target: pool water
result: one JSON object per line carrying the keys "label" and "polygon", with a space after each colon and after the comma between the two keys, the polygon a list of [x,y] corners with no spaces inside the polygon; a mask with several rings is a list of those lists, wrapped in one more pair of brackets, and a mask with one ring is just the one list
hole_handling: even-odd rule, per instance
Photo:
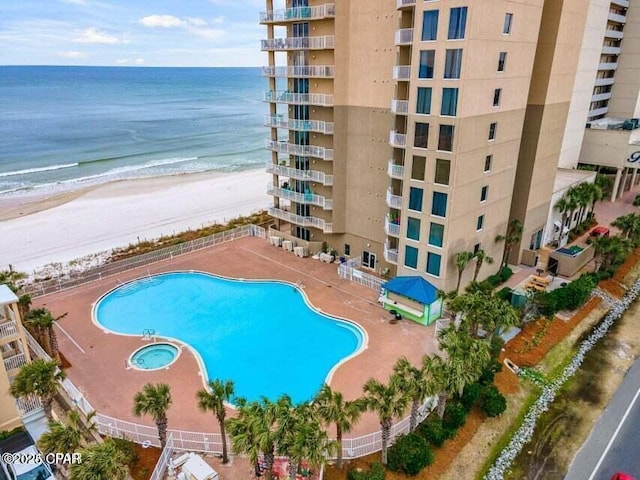
{"label": "pool water", "polygon": [[108,293],[97,304],[94,311],[95,321],[109,330],[122,334],[141,335],[145,329],[154,329],[157,336],[177,339],[189,345],[201,356],[208,379],[234,380],[236,394],[252,401],[264,396],[273,400],[286,392],[296,403],[313,398],[334,366],[343,359],[358,352],[363,345],[365,336],[362,330],[354,324],[321,314],[307,306],[302,293],[292,285],[280,282],[236,281],[201,273],[180,273],[161,274],[126,284]]}
{"label": "pool water", "polygon": [[164,368],[174,361],[178,354],[178,349],[174,345],[163,343],[157,344],[149,345],[138,350],[131,356],[130,362],[135,368],[150,370]]}

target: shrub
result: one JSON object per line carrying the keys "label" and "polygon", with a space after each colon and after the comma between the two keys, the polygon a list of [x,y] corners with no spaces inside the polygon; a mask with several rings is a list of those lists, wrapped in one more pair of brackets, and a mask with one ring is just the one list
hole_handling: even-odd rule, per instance
{"label": "shrub", "polygon": [[464,387],[463,395],[460,399],[461,404],[467,412],[471,411],[477,402],[481,394],[482,390],[482,385],[475,383],[469,384]]}
{"label": "shrub", "polygon": [[126,457],[127,463],[130,465],[134,463],[138,460],[138,455],[135,448],[135,444],[131,441],[124,437],[120,438],[111,438],[117,449],[121,451]]}
{"label": "shrub", "polygon": [[379,463],[375,462],[370,464],[370,469],[367,471],[358,471],[354,469],[349,471],[347,475],[348,480],[385,480],[385,472],[384,467]]}
{"label": "shrub", "polygon": [[502,369],[502,365],[496,358],[492,358],[489,364],[485,368],[479,378],[478,383],[482,386],[491,385],[493,382],[496,373],[500,372]]}
{"label": "shrub", "polygon": [[492,358],[497,359],[499,356],[504,346],[505,342],[499,335],[495,335],[491,338],[490,345],[490,353]]}
{"label": "shrub", "polygon": [[640,195],[636,195],[633,201],[633,205],[636,206],[640,206]]}
{"label": "shrub", "polygon": [[455,402],[449,402],[446,407],[443,419],[442,425],[446,430],[455,431],[459,428],[465,423],[466,419],[467,411],[462,404]]}
{"label": "shrub", "polygon": [[597,277],[592,274],[583,274],[576,280],[563,287],[559,288],[547,293],[543,293],[536,295],[540,313],[546,316],[552,316],[557,312],[561,310],[574,310],[580,307],[590,296],[597,283]]}
{"label": "shrub", "polygon": [[490,385],[483,388],[481,400],[480,404],[482,409],[489,417],[493,417],[501,415],[506,409],[506,399],[495,386]]}
{"label": "shrub", "polygon": [[501,299],[509,303],[511,302],[512,293],[512,289],[508,287],[505,287],[501,289],[501,290],[497,292],[496,296]]}
{"label": "shrub", "polygon": [[501,283],[502,283],[506,282],[513,274],[513,272],[508,266],[504,266],[506,267],[502,268],[498,275],[499,275]]}
{"label": "shrub", "polygon": [[434,459],[434,454],[424,439],[418,435],[412,433],[398,437],[395,443],[389,450],[387,467],[393,471],[401,471],[412,476],[416,475],[424,468],[432,463]]}
{"label": "shrub", "polygon": [[417,434],[424,438],[427,442],[434,446],[439,447],[443,445],[446,440],[450,437],[450,432],[443,427],[441,418],[436,415],[430,415],[427,420],[418,427],[415,432]]}

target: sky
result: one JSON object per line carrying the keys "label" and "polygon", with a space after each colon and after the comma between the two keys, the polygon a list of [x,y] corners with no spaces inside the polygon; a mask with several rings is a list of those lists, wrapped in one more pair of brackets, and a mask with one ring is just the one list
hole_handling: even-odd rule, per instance
{"label": "sky", "polygon": [[0,65],[70,65],[111,66],[256,66],[266,65],[266,56],[260,49],[260,40],[266,37],[266,28],[259,24],[259,14],[265,7],[265,0],[0,0]]}

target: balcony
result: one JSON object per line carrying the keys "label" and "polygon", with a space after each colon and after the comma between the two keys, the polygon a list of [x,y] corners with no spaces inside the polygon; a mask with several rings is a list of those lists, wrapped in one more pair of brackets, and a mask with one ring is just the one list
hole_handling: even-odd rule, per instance
{"label": "balcony", "polygon": [[293,179],[307,181],[314,181],[322,184],[326,186],[333,186],[333,175],[329,175],[319,171],[297,169],[281,165],[276,165],[272,163],[267,163],[266,172],[278,175],[286,176]]}
{"label": "balcony", "polygon": [[8,373],[14,370],[17,370],[27,363],[27,359],[25,353],[20,353],[3,359],[5,369]]}
{"label": "balcony", "polygon": [[592,110],[591,109],[588,113],[588,118],[590,118],[606,114],[608,111],[608,105],[604,107],[599,108]]}
{"label": "balcony", "polygon": [[385,259],[388,263],[391,263],[397,265],[398,263],[398,250],[396,249],[391,249],[385,242],[383,254]]}
{"label": "balcony", "polygon": [[629,0],[611,0],[611,2],[612,4],[620,6],[624,8],[628,8],[629,6]]}
{"label": "balcony", "polygon": [[393,178],[402,180],[404,177],[404,166],[395,164],[393,159],[391,159],[388,163],[388,168],[387,172],[390,177]]}
{"label": "balcony", "polygon": [[599,78],[595,80],[594,85],[595,86],[603,86],[612,85],[616,82],[614,77],[609,77],[611,78]]}
{"label": "balcony", "polygon": [[401,29],[396,31],[395,38],[395,45],[399,46],[404,45],[411,45],[413,42],[413,38],[414,28],[407,28],[405,29]]}
{"label": "balcony", "polygon": [[323,219],[311,216],[302,216],[294,214],[285,210],[274,207],[269,207],[268,212],[270,216],[304,227],[312,227],[320,229],[325,233],[333,233],[332,227],[332,223],[328,223]]}
{"label": "balcony", "polygon": [[293,144],[286,142],[280,142],[273,140],[266,140],[265,145],[266,149],[280,153],[292,155],[307,156],[317,158],[328,161],[333,161],[333,149],[328,149],[323,147]]}
{"label": "balcony", "polygon": [[325,210],[332,210],[332,199],[317,195],[311,192],[306,193],[302,193],[274,186],[271,182],[267,186],[267,194],[273,196],[302,204],[306,204],[318,206]]}
{"label": "balcony", "polygon": [[605,38],[622,39],[623,37],[623,33],[622,31],[607,29],[605,32]]}
{"label": "balcony", "polygon": [[387,216],[385,219],[385,223],[384,230],[387,235],[396,237],[400,237],[400,224],[391,222],[389,218]]}
{"label": "balcony", "polygon": [[386,202],[389,207],[397,209],[401,209],[402,207],[402,197],[397,195],[393,194],[391,189],[390,188],[387,192],[386,198]]}
{"label": "balcony", "polygon": [[406,148],[407,140],[407,135],[405,134],[398,133],[394,131],[391,131],[390,134],[389,142],[391,146],[398,148]]}
{"label": "balcony", "polygon": [[260,23],[285,23],[303,20],[316,20],[335,17],[335,4],[325,4],[320,6],[308,7],[297,7],[285,9],[274,10],[261,12],[260,17]]}
{"label": "balcony", "polygon": [[0,323],[0,339],[10,338],[18,335],[18,328],[16,322],[12,320],[8,320],[10,321],[5,321]]}
{"label": "balcony", "polygon": [[617,69],[617,62],[604,62],[599,64],[598,69],[598,70],[603,71],[609,70],[613,70]]}
{"label": "balcony", "polygon": [[614,22],[623,24],[626,23],[626,15],[619,14],[617,13],[609,12],[608,16],[608,20]]}
{"label": "balcony", "polygon": [[618,47],[608,46],[603,46],[601,53],[607,55],[619,55],[622,48]]}
{"label": "balcony", "polygon": [[393,79],[396,80],[410,80],[411,66],[394,66],[393,69]]}
{"label": "balcony", "polygon": [[270,77],[287,77],[310,78],[333,78],[335,69],[335,66],[319,65],[306,65],[304,66],[266,66],[262,67],[262,75]]}
{"label": "balcony", "polygon": [[408,114],[409,106],[409,102],[406,100],[399,100],[394,99],[392,102],[391,109],[393,113],[398,114],[406,115]]}
{"label": "balcony", "polygon": [[416,0],[397,0],[397,9],[407,8],[411,7],[414,7],[416,3]]}
{"label": "balcony", "polygon": [[603,101],[607,100],[611,98],[612,94],[611,92],[607,92],[605,93],[595,94],[593,95],[591,100],[592,102]]}
{"label": "balcony", "polygon": [[329,135],[333,134],[334,128],[334,124],[331,122],[312,120],[306,120],[288,119],[280,115],[274,116],[265,116],[265,125],[274,128],[279,128],[292,130],[316,132]]}
{"label": "balcony", "polygon": [[309,93],[294,93],[287,91],[266,91],[264,97],[264,101],[266,102],[290,104],[324,106],[328,107],[333,106],[333,95]]}
{"label": "balcony", "polygon": [[334,49],[335,36],[330,36],[304,37],[276,38],[272,39],[261,40],[261,51],[279,51],[302,50],[315,50]]}

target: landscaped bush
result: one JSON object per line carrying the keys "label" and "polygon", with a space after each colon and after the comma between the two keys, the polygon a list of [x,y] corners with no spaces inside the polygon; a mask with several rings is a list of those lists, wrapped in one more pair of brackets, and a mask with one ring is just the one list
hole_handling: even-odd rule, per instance
{"label": "landscaped bush", "polygon": [[422,437],[416,434],[412,433],[398,437],[395,443],[389,450],[387,467],[393,471],[401,471],[412,476],[416,475],[424,468],[432,463],[434,459],[434,455],[427,443]]}
{"label": "landscaped bush", "polygon": [[508,287],[504,287],[499,291],[496,294],[497,297],[509,303],[511,302],[512,293],[512,289]]}
{"label": "landscaped bush", "polygon": [[496,373],[500,372],[502,369],[502,365],[496,358],[492,358],[489,364],[485,368],[482,373],[477,382],[482,386],[491,385],[493,382]]}
{"label": "landscaped bush", "polygon": [[633,201],[633,205],[636,206],[640,206],[640,195],[636,195]]}
{"label": "landscaped bush", "polygon": [[134,463],[138,460],[138,456],[133,442],[123,437],[124,438],[113,438],[111,439],[115,445],[118,450],[119,450],[126,456],[127,462],[130,465]]}
{"label": "landscaped bush", "polygon": [[347,475],[348,480],[385,480],[385,472],[384,467],[379,463],[375,462],[370,464],[370,470],[360,472],[354,469],[349,471]]}
{"label": "landscaped bush", "polygon": [[442,424],[445,429],[454,432],[464,424],[466,420],[467,411],[463,405],[457,402],[449,402],[446,407],[444,415]]}
{"label": "landscaped bush", "polygon": [[538,303],[540,314],[551,317],[560,310],[575,310],[585,303],[591,294],[597,283],[597,277],[592,274],[583,274],[576,280],[563,287],[554,290],[550,292],[543,292],[535,296]]}
{"label": "landscaped bush", "polygon": [[494,288],[499,285],[505,282],[513,275],[513,271],[507,266],[499,270],[498,274],[490,275],[485,281]]}
{"label": "landscaped bush", "polygon": [[434,446],[439,447],[443,445],[445,441],[449,438],[451,433],[443,427],[442,420],[438,415],[432,414],[427,419],[427,420],[418,427],[415,432],[417,434],[424,438],[427,442]]}
{"label": "landscaped bush", "polygon": [[469,384],[464,387],[463,395],[460,399],[460,403],[465,409],[468,413],[474,407],[478,400],[481,394],[482,390],[482,385],[475,383]]}
{"label": "landscaped bush", "polygon": [[491,338],[490,345],[490,353],[492,358],[497,359],[499,356],[504,346],[505,342],[499,335],[495,335]]}
{"label": "landscaped bush", "polygon": [[489,417],[493,417],[501,415],[506,409],[506,400],[505,398],[494,385],[484,386],[482,393],[480,404],[482,409]]}

